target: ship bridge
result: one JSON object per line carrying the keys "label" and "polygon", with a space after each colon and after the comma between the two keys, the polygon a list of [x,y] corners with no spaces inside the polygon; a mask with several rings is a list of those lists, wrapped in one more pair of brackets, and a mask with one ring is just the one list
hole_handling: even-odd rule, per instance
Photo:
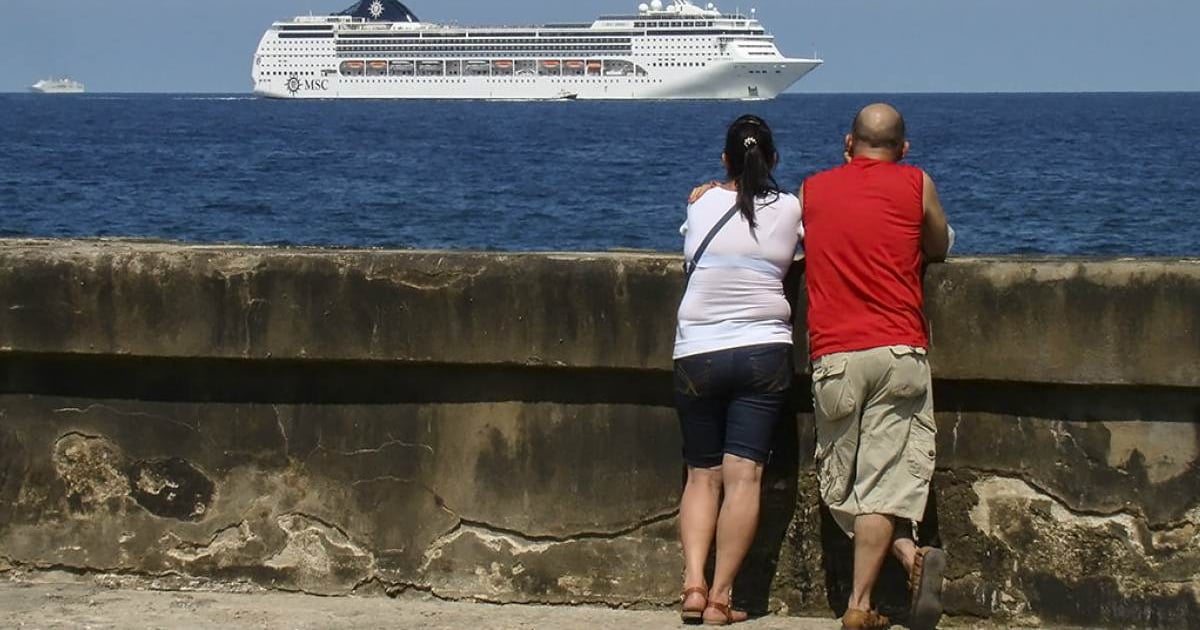
{"label": "ship bridge", "polygon": [[416,15],[402,3],[397,0],[362,0],[338,14],[371,21],[388,22],[401,22],[416,23],[420,22]]}

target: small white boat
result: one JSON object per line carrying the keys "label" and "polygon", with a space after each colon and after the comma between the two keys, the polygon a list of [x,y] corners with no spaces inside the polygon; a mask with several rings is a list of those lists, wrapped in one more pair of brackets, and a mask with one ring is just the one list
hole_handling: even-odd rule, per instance
{"label": "small white boat", "polygon": [[42,94],[81,94],[85,92],[85,88],[83,84],[65,77],[57,79],[48,79],[40,80],[29,88],[31,92]]}

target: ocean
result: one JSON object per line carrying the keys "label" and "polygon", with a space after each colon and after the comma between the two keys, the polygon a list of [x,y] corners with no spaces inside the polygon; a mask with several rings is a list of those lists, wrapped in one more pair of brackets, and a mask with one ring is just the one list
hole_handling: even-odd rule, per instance
{"label": "ocean", "polygon": [[807,175],[840,162],[844,135],[857,108],[879,99],[894,103],[906,114],[913,150],[908,161],[933,175],[958,238],[960,254],[1039,254],[1117,256],[1194,256],[1200,253],[1200,156],[1200,93],[1184,94],[956,95],[787,95],[772,102],[526,102],[268,101],[243,96],[173,95],[0,96],[0,237],[133,237],[209,243],[518,251],[678,250],[687,194],[695,184],[722,176],[720,157],[725,126],[743,112],[760,114],[774,127],[782,158],[776,178],[793,191]]}

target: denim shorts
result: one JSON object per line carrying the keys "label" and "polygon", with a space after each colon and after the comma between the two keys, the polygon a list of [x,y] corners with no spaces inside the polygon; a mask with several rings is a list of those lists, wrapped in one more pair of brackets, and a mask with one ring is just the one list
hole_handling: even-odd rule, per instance
{"label": "denim shorts", "polygon": [[768,344],[725,350],[677,359],[674,365],[674,392],[682,433],[684,459],[688,466],[699,468],[713,468],[721,465],[724,455],[729,454],[765,464],[771,453],[774,432],[788,402],[794,374],[791,344]]}

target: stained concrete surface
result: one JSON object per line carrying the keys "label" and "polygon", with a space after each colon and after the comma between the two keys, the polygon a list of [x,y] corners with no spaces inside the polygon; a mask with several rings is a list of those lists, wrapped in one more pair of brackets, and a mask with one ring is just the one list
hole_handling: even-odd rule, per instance
{"label": "stained concrete surface", "polygon": [[[671,405],[670,349],[679,288],[678,257],[623,254],[495,254],[200,247],[145,243],[0,241],[0,568],[194,578],[316,594],[362,596],[407,589],[447,600],[550,605],[584,604],[656,609],[676,599],[680,554],[674,529],[681,474],[678,427]],[[928,270],[938,426],[938,475],[922,540],[940,541],[950,554],[946,605],[956,615],[1008,622],[1034,620],[1113,627],[1200,628],[1200,281],[1200,261],[1085,261],[1012,259],[960,260]],[[811,404],[804,374],[798,374],[793,422],[783,422],[764,488],[763,527],[737,589],[742,606],[783,615],[816,615],[844,607],[850,582],[849,542],[824,525],[815,497]],[[903,614],[904,577],[891,570],[880,604],[889,615]],[[794,298],[798,341],[803,341],[803,291]],[[787,286],[797,290],[803,279],[798,265]]]}

